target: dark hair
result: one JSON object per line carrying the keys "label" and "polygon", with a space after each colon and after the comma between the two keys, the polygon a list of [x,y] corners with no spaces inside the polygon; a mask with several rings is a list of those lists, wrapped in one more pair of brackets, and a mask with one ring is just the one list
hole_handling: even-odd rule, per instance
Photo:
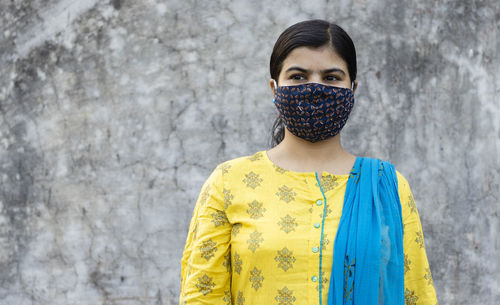
{"label": "dark hair", "polygon": [[[284,60],[294,48],[305,46],[318,48],[326,45],[330,45],[340,57],[346,61],[351,82],[356,79],[357,64],[356,63],[356,53],[354,45],[348,34],[339,25],[322,20],[310,20],[297,23],[289,27],[280,35],[275,44],[270,59],[270,73],[272,78],[278,81]],[[285,127],[280,115],[275,120],[272,127],[271,142],[271,147],[275,146],[283,140],[285,132]]]}

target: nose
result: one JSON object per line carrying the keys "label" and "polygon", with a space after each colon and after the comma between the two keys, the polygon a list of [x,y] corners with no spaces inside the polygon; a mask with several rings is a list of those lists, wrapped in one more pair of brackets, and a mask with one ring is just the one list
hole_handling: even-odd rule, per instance
{"label": "nose", "polygon": [[314,73],[310,75],[309,82],[314,83],[316,83],[325,84],[322,79],[320,74],[318,73]]}

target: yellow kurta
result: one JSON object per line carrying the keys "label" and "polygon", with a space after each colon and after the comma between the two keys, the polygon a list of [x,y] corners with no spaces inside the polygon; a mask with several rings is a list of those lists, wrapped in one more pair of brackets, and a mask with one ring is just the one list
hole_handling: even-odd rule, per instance
{"label": "yellow kurta", "polygon": [[[285,170],[272,163],[265,150],[257,153],[223,162],[216,167],[204,184],[195,206],[181,263],[181,283],[180,304],[237,304],[319,305],[320,284],[323,305],[327,303],[330,274],[332,265],[334,240],[342,212],[343,202],[349,175],[334,175],[324,172],[318,174],[326,198],[325,202],[314,172],[298,172]],[[425,249],[420,219],[408,182],[401,174],[397,172],[399,195],[401,200],[404,231],[405,296],[407,305],[436,305],[437,301]],[[326,215],[322,215],[326,205]]]}

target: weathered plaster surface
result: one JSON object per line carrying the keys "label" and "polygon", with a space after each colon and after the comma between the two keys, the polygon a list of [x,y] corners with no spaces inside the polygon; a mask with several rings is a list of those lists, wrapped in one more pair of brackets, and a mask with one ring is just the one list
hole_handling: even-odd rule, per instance
{"label": "weathered plaster surface", "polygon": [[0,0],[0,304],[177,304],[179,285],[180,259],[194,203],[204,179],[219,162],[268,148],[270,127],[276,114],[268,84],[268,62],[273,44],[280,32],[293,23],[310,18],[329,19],[345,27],[357,46],[359,88],[353,113],[343,133],[343,144],[354,154],[390,159],[410,182],[423,223],[426,245],[440,305],[498,304],[500,297],[500,203],[499,199],[500,77],[499,45],[500,11],[498,1],[391,1],[387,0],[297,1],[104,1],[86,0],[14,1]]}

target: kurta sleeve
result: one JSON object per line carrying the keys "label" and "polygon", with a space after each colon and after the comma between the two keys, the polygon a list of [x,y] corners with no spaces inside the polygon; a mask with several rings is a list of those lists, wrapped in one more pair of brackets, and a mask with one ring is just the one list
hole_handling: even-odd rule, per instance
{"label": "kurta sleeve", "polygon": [[397,171],[398,188],[402,210],[404,232],[403,237],[404,261],[405,301],[405,305],[438,305],[432,277],[426,253],[422,228],[416,204],[407,180]]}
{"label": "kurta sleeve", "polygon": [[224,189],[221,171],[217,167],[203,185],[195,205],[181,261],[181,290],[178,304],[231,304],[231,299],[230,289],[231,275],[230,240],[231,226],[225,213],[223,193]]}

